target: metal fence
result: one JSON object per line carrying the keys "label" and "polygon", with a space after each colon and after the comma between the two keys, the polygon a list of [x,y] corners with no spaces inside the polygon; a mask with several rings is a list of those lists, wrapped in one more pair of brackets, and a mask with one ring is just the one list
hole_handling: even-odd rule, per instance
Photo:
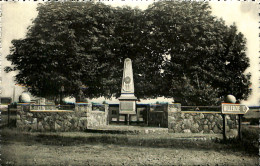
{"label": "metal fence", "polygon": [[41,111],[45,110],[47,111],[56,110],[64,110],[73,111],[75,107],[75,105],[30,105],[30,110],[35,110],[39,111],[43,110]]}
{"label": "metal fence", "polygon": [[221,112],[221,106],[181,106],[181,111],[189,111],[204,112]]}
{"label": "metal fence", "polygon": [[105,105],[103,104],[92,104],[92,111],[98,111],[105,112]]}
{"label": "metal fence", "polygon": [[163,112],[167,111],[168,104],[150,104],[150,111],[155,112],[153,111],[159,112]]}
{"label": "metal fence", "polygon": [[260,111],[260,106],[249,106],[249,109],[253,111]]}

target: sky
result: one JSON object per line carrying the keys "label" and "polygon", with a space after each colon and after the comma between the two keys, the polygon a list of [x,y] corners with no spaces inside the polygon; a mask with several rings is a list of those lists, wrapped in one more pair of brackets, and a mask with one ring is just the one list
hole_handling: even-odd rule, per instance
{"label": "sky", "polygon": [[[243,101],[243,105],[244,104],[252,106],[255,105],[259,105],[260,95],[260,89],[259,80],[260,76],[259,67],[259,43],[258,32],[259,34],[258,25],[258,7],[257,2],[249,1],[244,2],[234,1],[224,1],[226,2],[211,1],[210,5],[212,8],[212,14],[220,18],[224,19],[227,25],[231,25],[235,22],[238,28],[238,31],[242,32],[247,40],[247,55],[250,60],[250,67],[244,72],[247,73],[251,72],[252,76],[251,80],[253,92],[247,101]],[[37,16],[37,10],[36,12],[37,2],[1,2],[2,8],[2,48],[1,52],[2,54],[1,58],[2,64],[1,68],[2,84],[2,97],[13,97],[14,88],[15,86],[15,91],[16,101],[18,97],[24,89],[14,84],[13,77],[16,73],[14,72],[10,73],[6,73],[3,71],[4,67],[10,65],[10,62],[7,61],[5,57],[9,54],[12,39],[20,39],[24,38],[27,32],[27,27],[32,24],[32,20]],[[113,6],[120,6],[127,5],[133,7],[137,7],[141,9],[145,9],[155,1],[152,0],[142,1],[124,0],[126,1],[118,0],[112,1],[107,1],[103,3]],[[96,102],[104,101],[105,99],[101,98],[96,100]],[[161,101],[167,99],[161,98],[152,101]]]}

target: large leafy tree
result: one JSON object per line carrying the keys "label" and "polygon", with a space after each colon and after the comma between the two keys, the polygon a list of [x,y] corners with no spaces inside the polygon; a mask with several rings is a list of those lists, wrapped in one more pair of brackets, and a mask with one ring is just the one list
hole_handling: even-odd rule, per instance
{"label": "large leafy tree", "polygon": [[111,29],[105,27],[110,25],[112,15],[108,14],[112,11],[110,7],[102,4],[96,5],[90,2],[88,3],[57,3],[41,4],[37,9],[39,13],[29,30],[25,39],[13,41],[13,46],[11,49],[11,54],[6,57],[13,62],[14,68],[7,68],[6,71],[15,70],[19,70],[19,74],[15,77],[17,82],[31,87],[31,93],[38,96],[50,97],[62,93],[66,96],[77,96],[87,91],[90,96],[95,96],[103,94],[99,86],[101,79],[96,77],[103,75],[99,72],[105,64],[96,63],[102,57],[100,44],[108,42]]}
{"label": "large leafy tree", "polygon": [[246,56],[245,52],[246,46],[245,39],[241,33],[238,33],[235,25],[229,26],[225,25],[224,21],[211,15],[210,6],[206,3],[188,2],[163,2],[156,3],[149,8],[146,12],[148,19],[152,22],[151,27],[154,37],[158,40],[157,44],[158,48],[162,49],[167,58],[162,68],[164,71],[163,75],[166,86],[169,91],[168,95],[173,97],[178,101],[184,104],[196,105],[215,104],[219,102],[221,97],[232,94],[239,99],[246,99],[249,93],[249,83],[250,75],[242,74],[249,65],[249,60]]}
{"label": "large leafy tree", "polygon": [[38,8],[39,14],[29,29],[25,39],[14,40],[11,54],[7,56],[8,60],[12,61],[13,67],[7,67],[6,71],[18,70],[19,74],[15,77],[17,82],[31,87],[30,91],[35,95],[49,97],[62,93],[67,96],[78,96],[83,93],[87,97],[97,97],[101,96],[110,97],[114,95],[119,96],[120,94],[123,65],[124,59],[128,57],[132,59],[133,65],[136,95],[140,98],[164,96],[173,97],[184,104],[216,104],[221,97],[231,93],[239,99],[245,99],[248,95],[249,76],[242,74],[249,65],[245,52],[245,40],[242,34],[238,33],[235,25],[227,26],[223,21],[211,16],[208,3],[166,2],[159,2],[152,5],[145,11],[128,7],[115,8],[99,3],[67,3],[55,3],[41,4]]}

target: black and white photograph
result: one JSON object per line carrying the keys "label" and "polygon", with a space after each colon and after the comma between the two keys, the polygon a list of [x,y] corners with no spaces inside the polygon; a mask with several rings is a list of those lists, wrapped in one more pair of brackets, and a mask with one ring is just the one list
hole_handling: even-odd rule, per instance
{"label": "black and white photograph", "polygon": [[15,166],[55,165],[74,166],[127,165],[131,166],[148,165],[155,166],[182,165],[200,165],[251,166],[260,165],[260,52],[259,48],[260,26],[259,1],[217,0],[208,1],[198,0],[185,1],[151,0],[25,0],[8,1],[0,1],[0,151],[0,165]]}

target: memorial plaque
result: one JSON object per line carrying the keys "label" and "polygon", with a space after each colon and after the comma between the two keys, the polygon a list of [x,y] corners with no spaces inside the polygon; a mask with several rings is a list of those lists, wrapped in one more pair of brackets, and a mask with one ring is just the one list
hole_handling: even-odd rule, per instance
{"label": "memorial plaque", "polygon": [[126,111],[132,111],[134,107],[133,104],[133,102],[120,102],[120,109]]}
{"label": "memorial plaque", "polygon": [[136,108],[135,105],[136,105],[135,101],[120,101],[120,107],[119,111],[120,109],[120,114],[136,114],[136,110],[135,112]]}

